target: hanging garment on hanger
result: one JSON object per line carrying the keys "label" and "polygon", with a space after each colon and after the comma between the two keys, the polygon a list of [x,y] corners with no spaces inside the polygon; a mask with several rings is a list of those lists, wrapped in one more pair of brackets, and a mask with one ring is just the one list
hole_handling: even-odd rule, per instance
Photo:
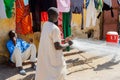
{"label": "hanging garment on hanger", "polygon": [[57,7],[59,12],[69,12],[70,10],[70,0],[57,0]]}
{"label": "hanging garment on hanger", "polygon": [[31,18],[30,13],[29,6],[25,6],[23,0],[16,0],[16,32],[20,34],[25,34],[32,33],[32,31]]}
{"label": "hanging garment on hanger", "polygon": [[0,15],[0,19],[2,19],[7,18],[5,10],[4,0],[0,0],[0,9],[1,7]]}
{"label": "hanging garment on hanger", "polygon": [[55,0],[39,0],[40,2],[40,6],[39,4],[40,10],[41,11],[46,11],[51,7],[57,7],[57,1]]}
{"label": "hanging garment on hanger", "polygon": [[95,4],[95,8],[100,12],[102,12],[103,4],[103,0],[94,0]]}
{"label": "hanging garment on hanger", "polygon": [[83,10],[84,0],[71,0],[71,12],[76,14],[80,14],[81,13],[82,15],[81,22],[82,20],[81,25],[81,29],[83,29]]}
{"label": "hanging garment on hanger", "polygon": [[40,32],[41,30],[41,18],[40,9],[41,3],[40,5],[40,0],[29,0],[30,11],[32,14],[32,20],[33,26],[32,24],[33,32]]}
{"label": "hanging garment on hanger", "polygon": [[[106,11],[110,10],[111,12],[111,16],[114,17],[113,8],[108,5],[109,4],[104,3],[103,6],[102,11]],[[99,18],[102,12],[100,12],[97,17],[98,18]]]}
{"label": "hanging garment on hanger", "polygon": [[6,13],[7,18],[11,18],[13,13],[13,9],[15,0],[4,0]]}
{"label": "hanging garment on hanger", "polygon": [[74,13],[82,13],[83,11],[84,0],[70,0],[71,2],[71,11]]}
{"label": "hanging garment on hanger", "polygon": [[[63,13],[63,27],[64,39],[69,36],[71,35],[71,28],[70,24],[72,24],[70,22],[71,18],[70,20],[71,16],[70,18],[71,12],[66,12],[68,13]],[[70,48],[70,47],[68,47],[67,49],[69,52]]]}
{"label": "hanging garment on hanger", "polygon": [[105,4],[110,5],[108,6],[112,7],[112,1],[110,0],[103,0]]}
{"label": "hanging garment on hanger", "polygon": [[89,4],[87,8],[86,17],[86,27],[90,27],[92,21],[92,26],[95,26],[96,24],[96,10],[94,2],[94,0],[90,0]]}

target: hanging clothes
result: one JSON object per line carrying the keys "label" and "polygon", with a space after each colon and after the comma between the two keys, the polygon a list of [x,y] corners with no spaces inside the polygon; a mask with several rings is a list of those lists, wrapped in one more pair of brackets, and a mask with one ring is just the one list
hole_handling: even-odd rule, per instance
{"label": "hanging clothes", "polygon": [[[57,7],[57,3],[56,3],[56,0],[29,0],[29,4],[30,4],[30,10],[32,12],[32,21],[33,21],[33,32],[38,32],[38,31],[41,31],[41,17],[43,21],[43,17],[40,16],[44,14],[40,12],[46,12],[50,7]],[[46,17],[48,17],[46,16]],[[45,16],[44,16],[45,17]],[[47,18],[46,19],[47,19]]]}
{"label": "hanging clothes", "polygon": [[120,0],[117,0],[117,1],[120,6]]}
{"label": "hanging clothes", "polygon": [[[70,24],[72,24],[70,22],[71,18],[70,20],[71,16],[70,18],[71,12],[67,12],[69,13],[63,13],[63,27],[64,39],[69,36],[71,35],[71,28]],[[70,49],[68,46],[67,50],[69,51]]]}
{"label": "hanging clothes", "polygon": [[[111,0],[104,0],[102,11],[106,11],[111,10],[111,16],[114,17],[113,8],[112,9],[112,4]],[[99,18],[102,12],[100,12],[97,17],[98,18]]]}
{"label": "hanging clothes", "polygon": [[102,12],[103,4],[103,0],[96,0],[94,1],[95,3],[95,8],[100,12]]}
{"label": "hanging clothes", "polygon": [[44,21],[42,22],[48,21],[48,13],[44,11],[45,12],[41,12],[41,21]]}
{"label": "hanging clothes", "polygon": [[82,13],[83,11],[84,0],[70,0],[71,2],[71,9],[72,13]]}
{"label": "hanging clothes", "polygon": [[40,0],[29,0],[30,10],[30,11],[32,14],[32,18],[33,26],[32,24],[33,32],[35,32],[41,31],[41,18],[40,9],[41,3],[40,5]]}
{"label": "hanging clothes", "polygon": [[110,0],[103,0],[105,4],[109,5],[109,7],[112,7],[112,1]]}
{"label": "hanging clothes", "polygon": [[[94,0],[94,4],[96,9],[100,11],[102,11],[103,4],[103,0]],[[86,8],[87,8],[90,2],[90,0],[86,0]]]}
{"label": "hanging clothes", "polygon": [[0,19],[2,19],[7,18],[5,10],[4,0],[0,0],[0,9],[1,7],[0,15]]}
{"label": "hanging clothes", "polygon": [[83,10],[84,0],[70,0],[71,2],[71,12],[76,14],[80,14],[80,12],[82,16],[81,21],[82,21],[81,25],[81,29],[83,29],[83,18],[84,14],[83,16]]}
{"label": "hanging clothes", "polygon": [[20,34],[25,34],[33,32],[32,31],[31,19],[30,14],[29,5],[25,6],[24,3],[24,1],[22,0],[16,0],[16,32]]}
{"label": "hanging clothes", "polygon": [[39,4],[40,11],[46,11],[51,7],[57,7],[57,1],[55,0],[39,0],[40,2],[40,6]]}
{"label": "hanging clothes", "polygon": [[58,26],[60,30],[61,35],[61,39],[64,39],[63,27],[62,22],[63,24],[62,13],[63,12],[59,12],[58,21]]}
{"label": "hanging clothes", "polygon": [[6,13],[7,18],[11,18],[13,13],[13,8],[15,0],[4,0]]}
{"label": "hanging clothes", "polygon": [[57,7],[59,12],[69,12],[70,10],[70,0],[57,0]]}
{"label": "hanging clothes", "polygon": [[91,23],[92,20],[92,26],[95,26],[96,24],[96,10],[94,2],[94,0],[90,0],[89,5],[87,6],[86,19],[86,27],[90,27]]}

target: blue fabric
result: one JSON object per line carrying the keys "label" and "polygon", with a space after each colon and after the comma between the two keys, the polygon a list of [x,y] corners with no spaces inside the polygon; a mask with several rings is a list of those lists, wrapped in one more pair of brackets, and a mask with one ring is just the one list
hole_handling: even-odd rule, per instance
{"label": "blue fabric", "polygon": [[21,39],[17,39],[16,44],[16,46],[14,46],[14,44],[12,40],[9,40],[6,45],[10,55],[10,60],[11,58],[11,57],[14,51],[15,47],[19,48],[19,49],[21,52],[22,53],[31,45],[25,41]]}
{"label": "blue fabric", "polygon": [[[95,8],[97,8],[99,3],[98,4],[98,0],[94,0]],[[86,9],[88,7],[90,0],[86,0]]]}
{"label": "blue fabric", "polygon": [[71,2],[71,11],[74,13],[82,13],[83,12],[83,8],[84,0],[70,0]]}
{"label": "blue fabric", "polygon": [[24,4],[26,7],[29,3],[28,0],[24,0]]}

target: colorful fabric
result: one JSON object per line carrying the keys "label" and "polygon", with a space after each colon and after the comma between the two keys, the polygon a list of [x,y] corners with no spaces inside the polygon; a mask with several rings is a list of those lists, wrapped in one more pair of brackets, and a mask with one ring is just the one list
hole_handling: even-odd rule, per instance
{"label": "colorful fabric", "polygon": [[70,0],[71,2],[71,11],[74,13],[82,13],[83,12],[83,8],[84,0]]}
{"label": "colorful fabric", "polygon": [[69,12],[70,10],[70,0],[57,0],[57,7],[59,12]]}
{"label": "colorful fabric", "polygon": [[101,13],[102,11],[103,5],[103,1],[101,0],[95,0],[97,4],[95,4],[96,9],[100,11]]}
{"label": "colorful fabric", "polygon": [[14,44],[12,40],[9,40],[6,45],[8,50],[10,54],[10,59],[14,51],[15,47],[19,48],[19,49],[22,54],[30,45],[30,44],[26,42],[21,39],[17,39],[16,42],[16,46],[14,46]]}
{"label": "colorful fabric", "polygon": [[46,12],[41,12],[41,21],[48,21],[48,13]]}
{"label": "colorful fabric", "polygon": [[32,32],[32,28],[31,19],[30,13],[29,6],[25,6],[23,0],[16,0],[16,32],[20,34],[27,34]]}
{"label": "colorful fabric", "polygon": [[4,0],[6,13],[7,18],[11,18],[13,13],[13,8],[15,0]]}
{"label": "colorful fabric", "polygon": [[63,20],[62,17],[62,12],[59,12],[58,21],[58,26],[61,32],[61,38],[64,39],[63,29],[62,20]]}
{"label": "colorful fabric", "polygon": [[[70,20],[71,16],[70,18],[70,12],[66,13],[63,13],[63,27],[64,39],[69,36],[71,35],[71,28],[70,24],[72,24],[70,22],[71,18]],[[68,46],[67,50],[69,51],[70,49]]]}
{"label": "colorful fabric", "polygon": [[0,10],[1,8],[0,13],[0,19],[2,19],[7,18],[5,10],[4,0],[0,0]]}
{"label": "colorful fabric", "polygon": [[[94,0],[94,4],[96,9],[98,10],[98,8],[101,12],[102,11],[103,3],[103,1],[101,0]],[[86,0],[86,8],[87,8],[91,0]]]}
{"label": "colorful fabric", "polygon": [[[109,6],[111,5],[109,5],[105,3],[103,5],[102,11],[106,11],[110,10],[111,12],[111,16],[114,17],[113,8]],[[102,12],[100,12],[97,17],[98,18],[99,18]]]}

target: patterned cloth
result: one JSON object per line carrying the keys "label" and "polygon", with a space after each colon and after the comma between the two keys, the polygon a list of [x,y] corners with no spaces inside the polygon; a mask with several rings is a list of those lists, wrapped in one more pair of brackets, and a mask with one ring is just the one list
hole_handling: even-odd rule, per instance
{"label": "patterned cloth", "polygon": [[25,6],[23,0],[16,0],[16,32],[20,34],[25,34],[32,33],[32,29],[31,18],[30,14],[29,5]]}

